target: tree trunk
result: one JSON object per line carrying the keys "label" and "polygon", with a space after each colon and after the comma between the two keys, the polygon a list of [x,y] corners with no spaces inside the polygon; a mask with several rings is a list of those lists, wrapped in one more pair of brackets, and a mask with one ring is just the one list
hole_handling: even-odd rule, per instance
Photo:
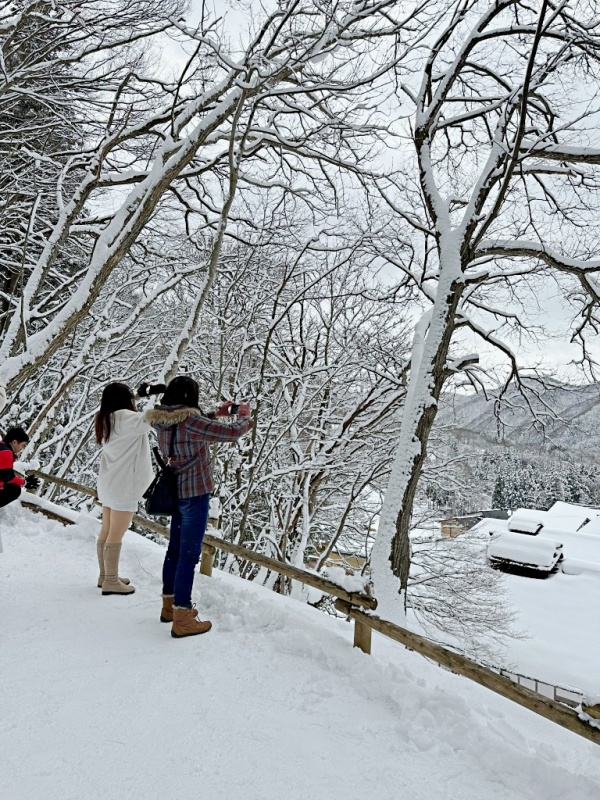
{"label": "tree trunk", "polygon": [[456,312],[463,290],[460,250],[455,233],[450,232],[440,240],[440,277],[435,301],[432,308],[424,315],[416,326],[411,360],[411,373],[401,428],[399,445],[386,493],[377,536],[372,555],[372,566],[376,595],[386,607],[385,614],[398,617],[398,593],[402,594],[405,606],[410,564],[410,550],[409,531],[415,495],[427,452],[427,441],[437,413],[437,405],[447,374],[447,358],[454,329]]}

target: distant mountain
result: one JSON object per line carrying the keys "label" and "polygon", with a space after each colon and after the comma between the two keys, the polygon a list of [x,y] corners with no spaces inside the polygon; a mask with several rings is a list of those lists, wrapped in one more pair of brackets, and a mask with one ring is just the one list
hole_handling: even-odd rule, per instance
{"label": "distant mountain", "polygon": [[481,394],[446,396],[440,406],[438,424],[451,428],[458,439],[470,441],[474,444],[492,444],[519,445],[524,448],[542,448],[550,452],[561,451],[572,454],[577,453],[595,461],[600,461],[600,383],[583,386],[574,386],[559,384],[541,387],[537,382],[529,381],[526,399],[515,390],[511,390],[499,402],[497,395],[486,398]]}

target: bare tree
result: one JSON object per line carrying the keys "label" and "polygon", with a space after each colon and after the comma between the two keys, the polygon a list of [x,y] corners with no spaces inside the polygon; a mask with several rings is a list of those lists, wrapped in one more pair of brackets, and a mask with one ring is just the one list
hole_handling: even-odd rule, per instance
{"label": "bare tree", "polygon": [[[329,167],[357,170],[371,140],[370,110],[359,102],[422,33],[418,4],[401,14],[392,0],[328,3],[298,2],[281,4],[256,20],[243,48],[235,53],[228,44],[225,23],[205,12],[198,27],[190,28],[176,14],[177,7],[153,1],[124,3],[125,17],[117,18],[123,4],[72,0],[58,17],[67,54],[55,53],[51,64],[68,62],[78,75],[108,74],[104,95],[80,100],[86,110],[81,149],[71,153],[57,171],[57,217],[46,233],[44,246],[22,277],[18,296],[10,293],[0,357],[0,376],[13,392],[59,349],[86,316],[114,271],[148,226],[156,223],[165,205],[185,221],[190,235],[203,228],[210,233],[211,245],[205,284],[190,312],[184,331],[173,347],[167,366],[172,369],[184,352],[214,277],[229,217],[240,183],[284,183],[299,196],[330,182]],[[155,37],[170,34],[193,44],[195,52],[176,81],[164,81],[131,44],[145,38],[149,49]],[[68,291],[40,314],[40,303],[49,293],[48,281],[74,239],[83,260],[67,281]],[[40,22],[33,5],[24,5],[22,13],[5,17],[3,49],[10,47],[12,33],[25,20],[27,25]],[[6,85],[25,83],[32,69],[40,73],[44,60],[34,54],[32,68],[21,64]],[[106,22],[112,11],[116,21]],[[35,218],[27,230],[35,231]],[[315,168],[302,166],[310,160]]]}
{"label": "bare tree", "polygon": [[482,658],[498,657],[508,637],[517,638],[522,635],[515,627],[516,611],[509,606],[504,588],[505,576],[486,567],[485,544],[476,534],[469,532],[456,539],[437,539],[433,541],[421,541],[413,539],[412,569],[409,581],[408,598],[409,607],[423,629],[433,638],[438,638],[441,631],[446,643]]}
{"label": "bare tree", "polygon": [[198,374],[207,398],[251,398],[256,411],[257,424],[249,438],[237,447],[219,451],[220,492],[224,507],[224,534],[236,541],[301,565],[308,551],[324,560],[336,545],[350,536],[362,554],[370,522],[379,509],[404,393],[405,350],[400,342],[404,312],[365,276],[365,254],[360,243],[342,235],[339,225],[334,235],[314,235],[313,226],[297,218],[287,223],[286,203],[277,202],[269,223],[242,244],[227,245],[199,328],[186,354],[186,368]]}
{"label": "bare tree", "polygon": [[[52,260],[41,261],[46,244],[53,234],[69,197],[77,192],[97,140],[102,141],[118,110],[119,97],[123,98],[122,111],[132,118],[144,92],[157,94],[159,84],[133,87],[135,69],[142,65],[140,45],[171,27],[167,17],[182,8],[177,2],[98,2],[94,0],[67,0],[58,6],[52,1],[3,3],[0,13],[0,36],[2,67],[0,78],[0,219],[1,223],[0,254],[3,269],[0,284],[0,334],[8,338],[3,344],[6,355],[26,351],[28,337],[47,326],[86,274],[85,237],[75,231],[65,232]],[[26,304],[22,296],[29,291]]]}
{"label": "bare tree", "polygon": [[[442,389],[450,377],[461,373],[477,387],[482,379],[469,355],[479,342],[496,347],[508,364],[506,385],[516,382],[526,400],[532,384],[523,383],[512,338],[543,332],[543,325],[537,325],[531,310],[541,306],[551,287],[563,298],[566,314],[573,313],[572,337],[582,345],[582,356],[589,370],[596,369],[586,341],[598,330],[598,258],[594,258],[598,240],[598,150],[590,146],[590,127],[596,123],[599,68],[600,20],[597,3],[564,2],[557,6],[544,1],[535,9],[518,0],[493,2],[458,2],[421,51],[421,67],[411,74],[398,70],[398,93],[411,107],[411,120],[402,128],[414,147],[401,176],[378,186],[392,216],[382,236],[405,245],[385,248],[386,258],[401,271],[403,285],[410,287],[425,309],[416,326],[408,393],[403,419],[401,440],[389,485],[374,553],[377,594],[394,608],[397,592],[406,593],[410,566],[409,528],[414,499]],[[591,91],[572,92],[583,74]]]}

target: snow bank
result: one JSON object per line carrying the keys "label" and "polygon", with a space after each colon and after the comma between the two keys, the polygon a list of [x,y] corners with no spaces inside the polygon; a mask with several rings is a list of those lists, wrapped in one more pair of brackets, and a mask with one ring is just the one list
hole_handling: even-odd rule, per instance
{"label": "snow bank", "polygon": [[545,539],[553,540],[557,539],[563,543],[563,551],[566,559],[570,561],[585,561],[590,563],[594,563],[600,566],[600,537],[591,536],[582,532],[570,532],[550,527],[544,527],[540,532],[536,538],[540,540]]}
{"label": "snow bank", "polygon": [[507,641],[507,664],[512,663],[514,671],[584,692],[600,694],[600,637],[596,635],[600,602],[600,577],[598,573],[583,572],[577,576],[559,572],[549,580],[541,581],[514,575],[505,576],[508,604],[519,610],[517,625],[526,634],[527,638]]}
{"label": "snow bank", "polygon": [[575,575],[579,575],[585,572],[588,572],[600,574],[600,563],[569,558],[565,558],[561,565],[561,571],[566,574]]}
{"label": "snow bank", "polygon": [[102,597],[97,588],[94,540],[98,522],[83,515],[75,525],[67,527],[15,506],[0,511],[0,527],[6,550],[0,558],[0,599],[3,608],[0,671],[0,796],[17,800],[104,800],[108,793],[149,800],[179,797],[216,798],[220,800],[322,800],[388,800],[400,795],[416,800],[435,797],[468,800],[596,800],[600,795],[600,748],[375,634],[372,658],[352,648],[352,625],[253,584],[215,571],[215,578],[197,578],[194,597],[202,616],[214,621],[211,633],[189,640],[172,640],[168,626],[159,623],[161,563],[165,550],[152,541],[128,533],[124,541],[122,569],[138,588],[132,597]]}

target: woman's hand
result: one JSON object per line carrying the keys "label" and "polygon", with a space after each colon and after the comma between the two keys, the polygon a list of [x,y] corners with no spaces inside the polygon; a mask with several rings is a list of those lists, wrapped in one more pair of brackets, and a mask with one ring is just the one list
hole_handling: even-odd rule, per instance
{"label": "woman's hand", "polygon": [[232,414],[230,408],[237,406],[237,416],[246,418],[250,416],[250,404],[246,402],[238,405],[231,401],[227,401],[221,404],[215,411],[215,416],[231,416]]}
{"label": "woman's hand", "polygon": [[242,418],[246,418],[250,417],[251,412],[250,403],[246,402],[239,405],[238,417]]}

